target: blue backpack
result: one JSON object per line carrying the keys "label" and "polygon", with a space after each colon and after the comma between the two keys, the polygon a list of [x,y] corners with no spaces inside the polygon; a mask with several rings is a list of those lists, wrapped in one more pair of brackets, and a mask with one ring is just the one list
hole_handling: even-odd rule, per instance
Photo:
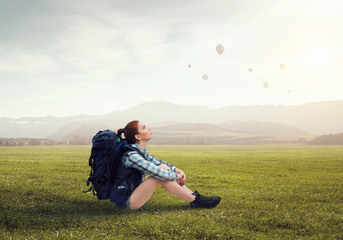
{"label": "blue backpack", "polygon": [[98,199],[109,199],[113,186],[119,185],[122,179],[116,182],[115,183],[116,175],[116,170],[123,154],[128,151],[132,150],[136,150],[125,142],[127,141],[121,141],[115,132],[108,130],[100,131],[92,138],[92,145],[91,154],[89,160],[89,165],[91,168],[90,176],[86,182],[87,186],[92,185],[89,190],[83,192],[93,191],[93,194],[97,196]]}

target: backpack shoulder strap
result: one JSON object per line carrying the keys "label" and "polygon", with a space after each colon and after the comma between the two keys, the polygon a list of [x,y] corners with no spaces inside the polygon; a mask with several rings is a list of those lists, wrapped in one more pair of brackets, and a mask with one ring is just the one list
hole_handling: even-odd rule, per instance
{"label": "backpack shoulder strap", "polygon": [[134,151],[138,153],[144,158],[146,157],[137,149],[133,147],[126,143],[124,143],[120,150],[122,153],[123,154],[124,154],[130,151]]}

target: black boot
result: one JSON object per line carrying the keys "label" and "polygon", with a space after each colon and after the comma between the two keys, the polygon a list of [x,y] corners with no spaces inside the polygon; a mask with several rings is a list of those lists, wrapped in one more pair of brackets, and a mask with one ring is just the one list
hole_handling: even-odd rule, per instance
{"label": "black boot", "polygon": [[194,193],[191,193],[196,196],[195,200],[194,201],[190,203],[191,207],[196,208],[212,208],[218,205],[221,200],[221,198],[217,196],[209,197],[204,196],[200,195],[196,190]]}
{"label": "black boot", "polygon": [[192,195],[199,196],[200,195],[196,189],[192,194]]}

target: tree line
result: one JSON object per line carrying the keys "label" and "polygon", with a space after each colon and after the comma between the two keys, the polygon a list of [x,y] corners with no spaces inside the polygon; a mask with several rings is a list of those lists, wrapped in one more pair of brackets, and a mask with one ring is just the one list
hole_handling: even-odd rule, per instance
{"label": "tree line", "polygon": [[75,135],[72,140],[58,140],[42,138],[0,138],[0,146],[29,146],[48,145],[87,145],[91,144],[91,139],[90,139],[83,137],[78,136],[80,135]]}

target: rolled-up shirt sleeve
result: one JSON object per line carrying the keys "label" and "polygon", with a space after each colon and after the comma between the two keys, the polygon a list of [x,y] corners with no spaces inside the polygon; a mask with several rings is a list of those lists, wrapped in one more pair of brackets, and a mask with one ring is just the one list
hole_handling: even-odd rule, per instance
{"label": "rolled-up shirt sleeve", "polygon": [[[144,172],[159,179],[165,180],[168,181],[172,181],[177,180],[177,175],[173,170],[171,171],[161,168],[157,165],[159,165],[164,162],[156,158],[150,159],[152,158],[147,156],[148,160],[141,156],[138,152],[134,151],[129,151],[131,152],[126,153],[123,159],[124,163],[128,166]],[[148,154],[151,156],[153,155]]]}

